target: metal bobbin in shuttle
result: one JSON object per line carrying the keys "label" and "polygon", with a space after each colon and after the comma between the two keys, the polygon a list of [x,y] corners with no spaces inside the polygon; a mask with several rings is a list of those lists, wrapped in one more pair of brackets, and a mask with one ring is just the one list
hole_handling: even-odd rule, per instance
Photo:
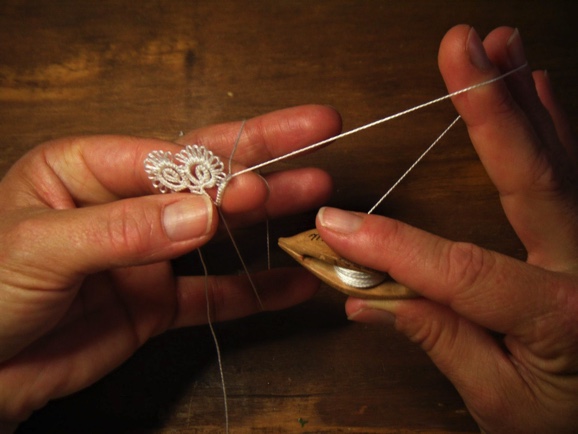
{"label": "metal bobbin in shuttle", "polygon": [[[405,286],[394,281],[386,274],[380,273],[358,265],[344,259],[335,253],[322,239],[317,230],[313,229],[288,238],[280,238],[278,242],[279,246],[299,263],[328,285],[348,295],[360,298],[371,299],[400,299],[415,298],[419,295]],[[351,281],[351,276],[355,276],[355,280]]]}

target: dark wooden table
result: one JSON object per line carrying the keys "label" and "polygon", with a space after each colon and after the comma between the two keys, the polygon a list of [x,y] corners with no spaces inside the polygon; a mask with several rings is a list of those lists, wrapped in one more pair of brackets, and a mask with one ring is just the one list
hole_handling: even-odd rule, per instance
{"label": "dark wooden table", "polygon": [[[578,119],[578,38],[575,1],[309,1],[258,1],[0,0],[0,174],[29,149],[46,139],[75,134],[115,133],[174,138],[182,131],[209,124],[246,118],[283,107],[307,103],[330,104],[342,112],[346,130],[445,94],[436,61],[438,45],[446,30],[458,23],[472,23],[482,35],[502,24],[519,26],[532,67],[548,69],[574,124]],[[343,309],[344,297],[325,286],[312,301],[287,311],[260,315],[218,326],[228,389],[232,432],[398,433],[475,432],[477,428],[452,386],[420,350],[390,329],[347,323]],[[86,432],[199,433],[220,432],[223,427],[222,399],[215,353],[207,327],[170,332],[153,340],[123,366],[87,390],[48,405],[21,427],[20,432]],[[493,189],[470,144],[462,124],[446,137],[378,211],[453,239],[470,241],[522,258],[525,254],[503,215]],[[326,169],[335,176],[336,190],[331,204],[365,211],[456,115],[449,102],[353,136],[317,153],[292,161],[291,165],[313,165]],[[313,226],[313,212],[272,223],[272,237],[285,236]],[[265,231],[260,227],[238,234],[242,245]],[[274,252],[274,264],[291,263],[282,253]]]}

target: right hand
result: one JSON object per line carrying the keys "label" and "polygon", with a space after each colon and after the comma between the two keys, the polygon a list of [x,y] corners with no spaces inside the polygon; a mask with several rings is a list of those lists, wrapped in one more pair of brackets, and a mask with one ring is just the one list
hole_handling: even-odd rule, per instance
{"label": "right hand", "polygon": [[[505,213],[529,253],[525,262],[467,243],[453,242],[391,219],[325,208],[318,214],[317,227],[325,242],[345,258],[368,267],[389,273],[394,279],[418,292],[424,298],[393,301],[348,300],[346,308],[350,320],[372,323],[390,324],[424,349],[441,371],[453,382],[482,431],[490,433],[578,433],[578,183],[577,144],[570,132],[570,126],[554,98],[549,82],[543,72],[533,73],[527,68],[505,79],[457,96],[453,101],[467,125],[470,137],[489,175],[499,192]],[[485,39],[483,47],[476,33],[469,26],[459,26],[447,32],[440,49],[440,69],[450,92],[490,79],[525,63],[520,35],[512,28],[498,28]]]}

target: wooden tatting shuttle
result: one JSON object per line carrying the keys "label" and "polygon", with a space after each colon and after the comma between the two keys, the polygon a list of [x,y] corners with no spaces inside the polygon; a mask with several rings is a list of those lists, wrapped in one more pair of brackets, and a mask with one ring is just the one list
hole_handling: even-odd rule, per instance
{"label": "wooden tatting shuttle", "polygon": [[288,238],[280,238],[278,242],[279,246],[299,263],[328,285],[348,295],[360,298],[371,299],[401,299],[418,297],[418,294],[405,286],[393,281],[388,275],[384,275],[380,282],[373,286],[366,288],[361,288],[349,285],[340,277],[335,267],[375,274],[376,272],[346,260],[337,255],[322,239],[317,230],[313,229]]}

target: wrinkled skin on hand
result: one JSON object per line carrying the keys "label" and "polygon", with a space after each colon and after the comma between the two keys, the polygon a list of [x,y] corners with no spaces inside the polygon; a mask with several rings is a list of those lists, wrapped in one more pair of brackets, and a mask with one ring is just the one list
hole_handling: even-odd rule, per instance
{"label": "wrinkled skin on hand", "polygon": [[[62,138],[40,145],[18,161],[0,183],[1,208],[0,213],[0,432],[12,430],[18,422],[51,399],[70,394],[91,384],[119,365],[151,337],[169,329],[207,323],[204,276],[174,276],[169,260],[200,247],[213,237],[218,228],[218,217],[211,200],[187,193],[157,194],[144,170],[143,161],[152,150],[180,152],[181,145],[159,140],[112,136]],[[332,185],[329,176],[318,169],[300,169],[270,174],[264,179],[254,174],[239,176],[230,182],[224,194],[222,208],[230,225],[239,226],[316,207],[328,198]],[[337,134],[341,127],[340,116],[332,109],[320,106],[303,106],[271,113],[250,120],[245,124],[235,157],[237,166],[249,166]],[[265,310],[285,308],[308,299],[317,290],[318,282],[304,271],[279,269],[254,276]],[[245,316],[259,311],[259,305],[245,276],[221,276],[209,278],[208,293],[213,307],[212,318],[219,321]],[[195,130],[180,139],[181,143],[203,145],[227,161],[242,123],[230,123]]]}
{"label": "wrinkled skin on hand", "polygon": [[[350,298],[345,306],[350,319],[361,322],[390,324],[424,349],[441,371],[453,382],[481,429],[488,433],[576,433],[578,429],[578,185],[577,144],[566,117],[554,97],[547,74],[541,71],[532,73],[528,67],[504,80],[455,97],[453,103],[466,123],[472,143],[498,191],[506,215],[527,250],[527,261],[521,261],[466,243],[452,242],[391,219],[325,208],[318,214],[317,225],[321,236],[332,248],[349,260],[389,273],[394,279],[420,293],[424,298],[400,301],[367,301]],[[470,26],[457,26],[448,32],[440,47],[439,66],[450,92],[493,78],[526,62],[521,39],[516,29],[504,27],[493,30],[482,42]]]}

